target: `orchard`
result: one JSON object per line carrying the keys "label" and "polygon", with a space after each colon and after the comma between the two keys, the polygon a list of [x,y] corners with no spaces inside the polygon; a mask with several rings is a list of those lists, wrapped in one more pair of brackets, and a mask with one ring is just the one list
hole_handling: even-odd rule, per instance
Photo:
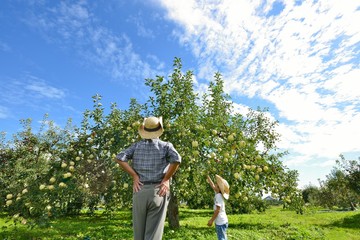
{"label": "orchard", "polygon": [[183,72],[180,58],[175,58],[173,73],[166,78],[160,76],[155,79],[146,79],[145,83],[150,89],[151,94],[145,104],[140,104],[136,99],[132,99],[127,110],[120,110],[114,102],[108,111],[102,106],[100,94],[93,97],[93,109],[85,111],[80,126],[74,126],[70,119],[64,128],[58,127],[45,116],[42,128],[37,133],[33,133],[31,120],[22,120],[23,130],[14,135],[11,141],[6,141],[6,135],[2,135],[0,149],[0,211],[5,212],[15,220],[30,225],[34,224],[45,225],[53,218],[78,214],[82,211],[92,212],[100,207],[110,216],[116,210],[131,207],[132,191],[132,180],[119,167],[114,160],[117,153],[139,139],[137,129],[145,116],[163,116],[165,131],[161,139],[172,142],[182,157],[182,164],[172,180],[172,195],[168,214],[170,226],[174,228],[179,227],[178,209],[181,202],[192,208],[209,208],[212,204],[213,193],[206,182],[206,176],[218,174],[225,178],[230,184],[230,197],[227,203],[227,212],[246,213],[256,209],[261,211],[265,209],[262,197],[266,193],[283,201],[285,207],[290,208],[302,214],[303,203],[300,190],[297,189],[297,172],[286,168],[280,159],[285,153],[278,150],[276,144],[280,137],[275,128],[278,123],[268,118],[266,109],[250,110],[246,116],[234,112],[230,97],[224,92],[222,76],[216,72],[205,94],[200,96],[194,91],[192,71]]}

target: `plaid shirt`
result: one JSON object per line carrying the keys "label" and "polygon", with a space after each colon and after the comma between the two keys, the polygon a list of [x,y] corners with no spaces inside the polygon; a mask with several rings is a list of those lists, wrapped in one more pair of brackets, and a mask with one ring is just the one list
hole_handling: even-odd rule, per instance
{"label": "plaid shirt", "polygon": [[165,142],[159,139],[144,139],[140,141],[133,144],[129,147],[118,154],[116,158],[121,161],[128,162],[131,158],[132,162],[132,166],[135,171],[139,176],[141,182],[161,182],[167,170],[167,166],[171,163],[181,162],[181,157],[179,154],[170,142]]}

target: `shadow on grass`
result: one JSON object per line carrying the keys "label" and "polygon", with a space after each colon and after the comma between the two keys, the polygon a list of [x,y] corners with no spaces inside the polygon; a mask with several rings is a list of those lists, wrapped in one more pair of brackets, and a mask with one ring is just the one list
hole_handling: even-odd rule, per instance
{"label": "shadow on grass", "polygon": [[269,224],[255,223],[235,223],[237,224],[230,223],[228,227],[248,230],[256,230],[269,229],[273,229],[275,228],[273,224]]}
{"label": "shadow on grass", "polygon": [[349,228],[350,229],[360,229],[360,213],[352,216],[346,217],[344,219],[337,221],[336,221],[331,224],[327,225],[329,227]]}

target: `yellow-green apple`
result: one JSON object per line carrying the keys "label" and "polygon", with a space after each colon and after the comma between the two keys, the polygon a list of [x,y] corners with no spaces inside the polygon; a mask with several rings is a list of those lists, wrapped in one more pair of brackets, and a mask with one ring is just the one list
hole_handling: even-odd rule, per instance
{"label": "yellow-green apple", "polygon": [[198,146],[198,142],[194,140],[193,142],[192,140],[192,147],[197,148]]}

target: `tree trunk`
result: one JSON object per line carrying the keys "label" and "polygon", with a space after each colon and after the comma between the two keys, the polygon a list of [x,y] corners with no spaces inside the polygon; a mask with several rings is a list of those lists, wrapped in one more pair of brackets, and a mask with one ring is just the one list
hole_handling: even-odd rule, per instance
{"label": "tree trunk", "polygon": [[354,211],[356,210],[356,206],[355,205],[351,200],[350,204],[350,208],[353,212]]}
{"label": "tree trunk", "polygon": [[172,229],[177,229],[180,227],[179,218],[179,211],[178,200],[176,196],[175,197],[171,191],[171,196],[169,204],[167,214],[168,212],[168,217],[169,227]]}

